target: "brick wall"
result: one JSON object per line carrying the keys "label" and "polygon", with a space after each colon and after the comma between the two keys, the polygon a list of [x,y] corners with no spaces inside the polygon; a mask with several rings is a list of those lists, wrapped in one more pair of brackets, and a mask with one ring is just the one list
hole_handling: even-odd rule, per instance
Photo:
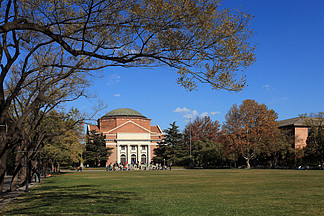
{"label": "brick wall", "polygon": [[107,164],[111,163],[114,164],[117,160],[117,152],[116,145],[111,145],[107,144],[106,146],[114,149],[110,150],[113,152],[109,157],[107,163]]}
{"label": "brick wall", "polygon": [[306,146],[306,142],[308,135],[308,128],[304,127],[296,127],[295,130],[295,148],[302,148]]}

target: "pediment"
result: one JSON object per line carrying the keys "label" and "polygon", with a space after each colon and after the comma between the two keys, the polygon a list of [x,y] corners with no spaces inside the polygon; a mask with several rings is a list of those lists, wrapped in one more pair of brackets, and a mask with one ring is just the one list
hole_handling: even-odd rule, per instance
{"label": "pediment", "polygon": [[107,132],[108,133],[141,133],[151,133],[151,131],[132,121],[128,121],[120,125],[115,128],[114,128]]}

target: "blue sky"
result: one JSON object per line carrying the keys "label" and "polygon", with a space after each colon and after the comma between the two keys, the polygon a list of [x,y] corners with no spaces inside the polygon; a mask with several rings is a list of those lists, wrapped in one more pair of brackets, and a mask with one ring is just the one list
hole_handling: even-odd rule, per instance
{"label": "blue sky", "polygon": [[[263,103],[278,113],[279,120],[296,117],[300,114],[324,111],[324,98],[323,94],[324,68],[324,1],[320,0],[223,0],[224,7],[237,8],[255,16],[251,23],[251,27],[255,33],[253,40],[257,46],[256,53],[256,61],[253,66],[246,70],[247,82],[248,86],[239,93],[233,93],[222,90],[214,91],[209,85],[200,84],[196,91],[189,92],[176,83],[176,74],[174,70],[167,67],[155,68],[133,68],[129,69],[117,68],[108,68],[103,71],[103,77],[95,80],[89,91],[94,92],[108,107],[96,116],[100,117],[111,110],[119,108],[133,108],[152,120],[153,125],[159,125],[164,130],[175,120],[182,130],[190,117],[208,115],[213,119],[223,123],[226,114],[233,104],[241,104],[244,99],[254,99],[259,103]],[[80,100],[72,104],[82,111],[89,109],[90,101]]]}

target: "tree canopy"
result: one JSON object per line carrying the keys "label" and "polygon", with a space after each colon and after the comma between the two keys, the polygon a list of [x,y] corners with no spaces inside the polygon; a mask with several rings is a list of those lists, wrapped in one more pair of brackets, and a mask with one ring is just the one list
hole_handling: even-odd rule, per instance
{"label": "tree canopy", "polygon": [[208,115],[204,117],[196,117],[191,123],[191,121],[185,126],[184,133],[184,141],[186,144],[188,151],[191,151],[191,159],[190,163],[199,166],[213,166],[220,165],[219,162],[221,161],[222,153],[221,145],[219,143],[221,134],[220,131],[220,125],[217,120],[213,121]]}
{"label": "tree canopy", "polygon": [[56,166],[59,168],[60,165],[73,165],[78,164],[82,161],[81,154],[81,148],[84,148],[85,140],[84,130],[83,125],[79,123],[78,114],[78,110],[72,110],[67,113],[60,113],[56,111],[52,111],[45,122],[48,126],[52,128],[51,133],[52,137],[45,143],[42,149],[41,155],[43,160],[47,161],[47,166],[48,164],[52,167]]}
{"label": "tree canopy", "polygon": [[313,113],[309,115],[305,114],[301,116],[304,120],[306,124],[306,125],[310,126],[310,130],[306,141],[307,144],[305,148],[304,147],[305,157],[306,161],[310,161],[314,164],[319,165],[321,169],[324,169],[324,127],[323,129],[324,123],[324,115],[323,111],[318,113]]}
{"label": "tree canopy", "polygon": [[243,101],[239,107],[235,104],[231,107],[230,111],[226,114],[223,129],[228,141],[229,149],[238,153],[246,160],[247,166],[250,169],[250,160],[253,159],[264,150],[266,141],[268,141],[270,136],[274,135],[274,132],[277,130],[278,122],[276,121],[277,117],[277,113],[273,110],[268,108],[265,104],[260,104],[253,100],[248,99]]}
{"label": "tree canopy", "polygon": [[154,157],[154,161],[160,163],[164,163],[164,159],[168,165],[173,164],[173,165],[177,165],[181,164],[184,159],[184,158],[188,156],[188,152],[185,145],[184,145],[182,133],[179,130],[179,126],[176,125],[176,122],[173,122],[168,129],[164,130],[165,135],[161,143],[159,143],[158,148],[155,149],[155,152],[156,156]]}
{"label": "tree canopy", "polygon": [[85,151],[83,154],[84,159],[86,164],[90,165],[91,166],[102,166],[106,165],[106,162],[111,154],[111,148],[106,147],[106,145],[105,136],[96,132],[97,131],[90,131],[90,133],[87,138],[87,141]]}
{"label": "tree canopy", "polygon": [[[75,0],[59,1],[20,0],[14,1],[1,1],[2,14],[0,18],[0,32],[3,36],[2,52],[9,61],[4,69],[9,69],[14,62],[23,55],[32,55],[44,47],[51,47],[51,50],[59,50],[63,48],[65,59],[64,64],[56,63],[45,64],[42,66],[77,67],[84,69],[93,66],[71,65],[67,60],[87,60],[96,58],[100,60],[100,66],[141,66],[165,64],[178,69],[179,83],[189,89],[195,86],[193,79],[209,83],[216,89],[241,90],[245,85],[245,80],[240,71],[254,62],[253,46],[249,40],[252,32],[247,28],[252,15],[220,7],[220,1],[193,0],[187,1],[180,0],[170,1],[159,0],[153,1],[142,0],[120,1],[105,1],[95,0],[79,1]],[[5,78],[7,71],[3,71],[1,79]]]}
{"label": "tree canopy", "polygon": [[193,121],[188,123],[185,127],[184,132],[185,137],[188,141],[189,135],[193,141],[201,141],[205,139],[207,139],[215,141],[219,139],[220,135],[220,125],[218,121],[217,120],[213,121],[209,116],[204,116],[206,117],[196,117]]}

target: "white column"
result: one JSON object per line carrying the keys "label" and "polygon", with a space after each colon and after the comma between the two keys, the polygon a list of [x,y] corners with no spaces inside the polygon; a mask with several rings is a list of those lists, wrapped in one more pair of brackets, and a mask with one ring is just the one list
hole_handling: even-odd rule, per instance
{"label": "white column", "polygon": [[146,158],[148,164],[149,163],[151,162],[150,153],[150,144],[148,144],[147,147],[147,160]]}
{"label": "white column", "polygon": [[130,147],[131,147],[128,143],[127,148],[127,160],[128,164],[131,163],[130,158],[131,160],[130,151]]}
{"label": "white column", "polygon": [[120,162],[120,146],[118,145],[118,141],[116,144],[116,152],[117,158],[116,158],[118,165]]}
{"label": "white column", "polygon": [[142,145],[138,144],[137,145],[137,157],[136,155],[137,159],[137,162],[136,160],[135,163],[136,165],[138,160],[139,162],[140,160],[139,156],[140,158],[139,154],[140,156],[140,150],[141,152],[140,147]]}

